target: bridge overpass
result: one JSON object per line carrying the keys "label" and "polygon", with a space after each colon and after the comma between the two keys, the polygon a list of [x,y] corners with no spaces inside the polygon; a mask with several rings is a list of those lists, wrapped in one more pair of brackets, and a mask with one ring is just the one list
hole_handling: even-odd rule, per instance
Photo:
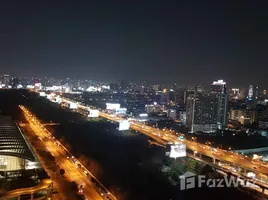
{"label": "bridge overpass", "polygon": [[28,194],[30,195],[30,199],[33,200],[34,198],[34,193],[36,193],[42,190],[46,190],[46,197],[48,198],[50,197],[52,192],[53,182],[49,179],[43,179],[45,180],[41,180],[41,181],[38,185],[31,187],[18,189],[10,191],[6,193],[1,196],[0,195],[0,200],[14,199],[15,198],[18,200],[20,200],[20,198],[22,195],[26,195]]}
{"label": "bridge overpass", "polygon": [[235,152],[240,153],[246,154],[253,153],[258,153],[268,151],[268,147],[262,147],[264,148],[259,148],[249,149],[239,150],[235,150]]}

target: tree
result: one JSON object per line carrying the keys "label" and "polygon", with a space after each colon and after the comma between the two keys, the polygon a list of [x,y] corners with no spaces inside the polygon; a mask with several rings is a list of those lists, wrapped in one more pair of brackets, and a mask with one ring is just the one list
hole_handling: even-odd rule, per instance
{"label": "tree", "polygon": [[197,162],[195,166],[195,171],[196,173],[200,173],[200,172],[202,169],[203,165],[198,162]]}
{"label": "tree", "polygon": [[206,177],[210,177],[211,174],[215,172],[214,171],[212,167],[208,165],[206,165],[202,168],[201,173],[202,175],[206,175]]}
{"label": "tree", "polygon": [[65,174],[65,170],[64,169],[60,169],[59,174],[60,172],[61,177],[62,176]]}
{"label": "tree", "polygon": [[187,161],[187,169],[190,170],[194,171],[195,169],[195,167],[197,163],[196,161],[190,158],[188,158]]}
{"label": "tree", "polygon": [[170,167],[171,169],[170,173],[171,175],[171,177],[178,179],[178,177],[186,172],[187,170],[185,163],[186,162],[182,159],[178,159],[171,161]]}

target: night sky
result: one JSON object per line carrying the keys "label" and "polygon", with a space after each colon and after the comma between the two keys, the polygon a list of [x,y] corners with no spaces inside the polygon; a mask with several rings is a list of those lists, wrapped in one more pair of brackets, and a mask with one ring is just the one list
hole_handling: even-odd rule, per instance
{"label": "night sky", "polygon": [[147,80],[154,83],[209,83],[216,79],[225,79],[228,83],[240,85],[247,84],[257,84],[268,87],[268,48],[268,20],[267,3],[262,5],[262,1],[246,0],[218,1],[211,1],[207,4],[202,1],[179,0],[171,1],[126,0],[122,1],[110,0],[105,1],[99,0],[78,1],[40,0],[29,1],[25,0],[7,0],[0,3],[0,26],[0,74],[7,73],[14,76],[45,76],[64,77],[99,80]]}

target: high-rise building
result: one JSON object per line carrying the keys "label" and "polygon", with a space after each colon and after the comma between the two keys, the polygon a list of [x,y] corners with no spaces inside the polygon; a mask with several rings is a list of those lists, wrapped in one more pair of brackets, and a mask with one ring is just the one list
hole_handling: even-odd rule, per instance
{"label": "high-rise building", "polygon": [[243,126],[244,125],[252,123],[251,120],[251,112],[245,109],[231,109],[230,112],[229,119],[232,120],[240,122]]}
{"label": "high-rise building", "polygon": [[3,80],[4,79],[3,85],[4,84],[7,89],[10,82],[10,78],[8,74],[4,74]]}
{"label": "high-rise building", "polygon": [[257,102],[260,96],[259,94],[259,90],[258,86],[253,85],[249,85],[247,97],[246,102],[246,106],[247,110],[249,110],[251,114],[251,122],[255,122],[258,123],[259,119],[258,115]]}
{"label": "high-rise building", "polygon": [[177,118],[177,111],[174,109],[168,109],[167,112],[167,117],[172,118],[170,119],[176,120]]}
{"label": "high-rise building", "polygon": [[256,107],[258,96],[258,87],[254,85],[249,85],[247,99],[247,109],[255,109]]}
{"label": "high-rise building", "polygon": [[174,104],[177,104],[177,95],[176,91],[172,90],[174,89],[170,89],[167,91],[168,95],[167,93],[168,100],[168,104],[172,104],[170,103]]}
{"label": "high-rise building", "polygon": [[145,88],[142,84],[142,86],[140,86],[140,94],[143,95],[145,90]]}
{"label": "high-rise building", "polygon": [[217,97],[218,102],[217,109],[217,125],[218,129],[223,130],[226,126],[228,122],[227,116],[228,106],[228,99],[226,87],[226,83],[221,80],[217,80],[219,81],[214,81],[212,85],[212,91],[211,89],[212,95],[214,95],[216,99]]}
{"label": "high-rise building", "polygon": [[226,90],[226,83],[221,80],[215,82],[203,93],[195,93],[194,95],[190,95],[187,99],[186,114],[186,125],[190,128],[190,132],[195,132],[199,131],[206,132],[215,132],[217,129],[222,130],[226,127],[227,123],[227,106],[228,100]]}

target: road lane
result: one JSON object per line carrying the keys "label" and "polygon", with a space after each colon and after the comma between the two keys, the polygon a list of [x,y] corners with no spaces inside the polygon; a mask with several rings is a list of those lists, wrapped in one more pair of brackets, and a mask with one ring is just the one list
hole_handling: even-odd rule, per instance
{"label": "road lane", "polygon": [[75,164],[66,158],[66,151],[64,150],[62,145],[59,146],[59,145],[49,138],[47,134],[47,130],[40,124],[41,123],[34,118],[33,118],[32,114],[27,113],[25,109],[23,109],[26,118],[29,123],[31,128],[36,135],[40,138],[45,145],[48,151],[54,156],[57,163],[60,167],[61,168],[65,170],[65,174],[64,175],[67,179],[71,181],[75,181],[78,185],[84,185],[84,193],[83,191],[84,197],[85,195],[87,199],[102,200],[103,199],[100,195],[96,190],[93,184],[91,183],[90,178],[85,175],[80,168],[77,168]]}

